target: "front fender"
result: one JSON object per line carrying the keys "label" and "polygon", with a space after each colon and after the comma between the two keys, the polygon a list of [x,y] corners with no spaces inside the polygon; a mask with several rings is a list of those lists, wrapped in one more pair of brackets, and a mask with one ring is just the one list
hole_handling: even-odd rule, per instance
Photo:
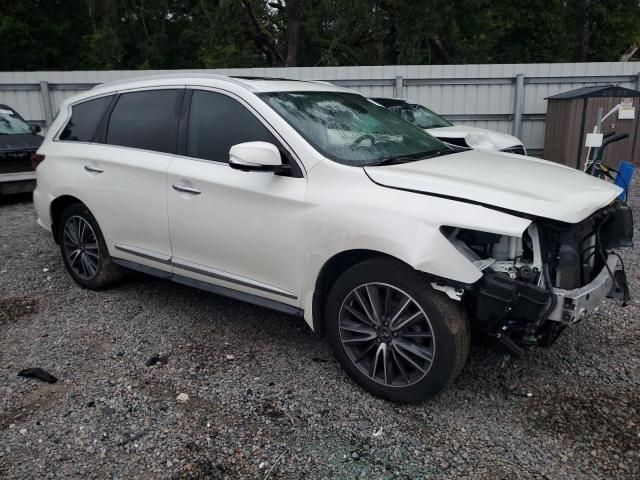
{"label": "front fender", "polygon": [[[393,202],[385,205],[335,205],[320,208],[309,214],[306,232],[306,244],[310,246],[307,273],[301,294],[301,303],[305,311],[305,320],[313,326],[313,295],[317,280],[324,265],[335,256],[351,250],[369,250],[394,257],[416,269],[432,275],[465,284],[472,284],[481,278],[482,272],[453,246],[439,230],[443,225],[477,230],[504,235],[520,237],[532,221],[482,206],[395,190],[393,195],[406,195],[409,199],[400,211]],[[381,187],[381,197],[387,196],[391,190]]]}

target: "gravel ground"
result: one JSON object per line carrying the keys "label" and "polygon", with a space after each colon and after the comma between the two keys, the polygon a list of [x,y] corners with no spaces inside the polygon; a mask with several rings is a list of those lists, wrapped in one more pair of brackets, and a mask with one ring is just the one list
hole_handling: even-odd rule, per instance
{"label": "gravel ground", "polygon": [[[490,479],[539,478],[640,479],[640,303],[636,301],[626,308],[610,300],[596,313],[564,334],[551,349],[532,349],[517,361],[480,347],[473,347],[467,366],[455,384],[434,399],[419,405],[396,405],[370,396],[346,378],[324,341],[314,336],[301,320],[143,275],[130,275],[121,286],[104,293],[81,290],[65,272],[56,246],[47,233],[37,226],[32,204],[24,198],[0,203],[0,478],[149,478],[420,478],[424,477]],[[640,249],[623,252],[633,293],[640,297]],[[60,379],[55,385],[16,376],[18,370],[40,366]],[[640,196],[632,198],[637,218]],[[157,365],[145,365],[156,354]]]}

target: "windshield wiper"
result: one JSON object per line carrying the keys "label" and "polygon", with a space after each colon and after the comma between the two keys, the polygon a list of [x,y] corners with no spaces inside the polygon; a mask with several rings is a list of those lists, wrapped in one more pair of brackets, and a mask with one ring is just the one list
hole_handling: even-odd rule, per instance
{"label": "windshield wiper", "polygon": [[456,151],[448,147],[432,151],[406,156],[399,156],[389,157],[376,162],[371,163],[364,166],[385,166],[406,163],[417,161],[444,155],[449,154],[456,153]]}
{"label": "windshield wiper", "polygon": [[382,166],[399,164],[411,162],[419,160],[418,158],[397,156],[395,157],[391,157],[380,160],[376,162],[370,163],[363,166]]}

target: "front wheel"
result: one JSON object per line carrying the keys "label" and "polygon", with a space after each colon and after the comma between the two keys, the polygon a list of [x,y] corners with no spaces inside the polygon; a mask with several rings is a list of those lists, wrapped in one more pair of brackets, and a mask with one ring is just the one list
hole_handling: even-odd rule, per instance
{"label": "front wheel", "polygon": [[396,402],[419,402],[435,394],[452,382],[462,369],[468,355],[470,335],[466,314],[459,304],[432,289],[425,275],[399,262],[384,258],[377,258],[355,265],[340,276],[329,293],[326,309],[326,320],[327,335],[335,355],[351,378],[373,394]]}

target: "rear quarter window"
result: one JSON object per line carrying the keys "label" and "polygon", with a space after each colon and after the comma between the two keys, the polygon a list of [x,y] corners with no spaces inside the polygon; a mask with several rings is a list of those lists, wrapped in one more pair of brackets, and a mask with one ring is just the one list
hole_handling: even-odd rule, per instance
{"label": "rear quarter window", "polygon": [[113,96],[106,96],[76,104],[72,108],[72,112],[71,117],[59,137],[60,140],[68,141],[89,142],[93,141],[98,127],[103,116]]}

